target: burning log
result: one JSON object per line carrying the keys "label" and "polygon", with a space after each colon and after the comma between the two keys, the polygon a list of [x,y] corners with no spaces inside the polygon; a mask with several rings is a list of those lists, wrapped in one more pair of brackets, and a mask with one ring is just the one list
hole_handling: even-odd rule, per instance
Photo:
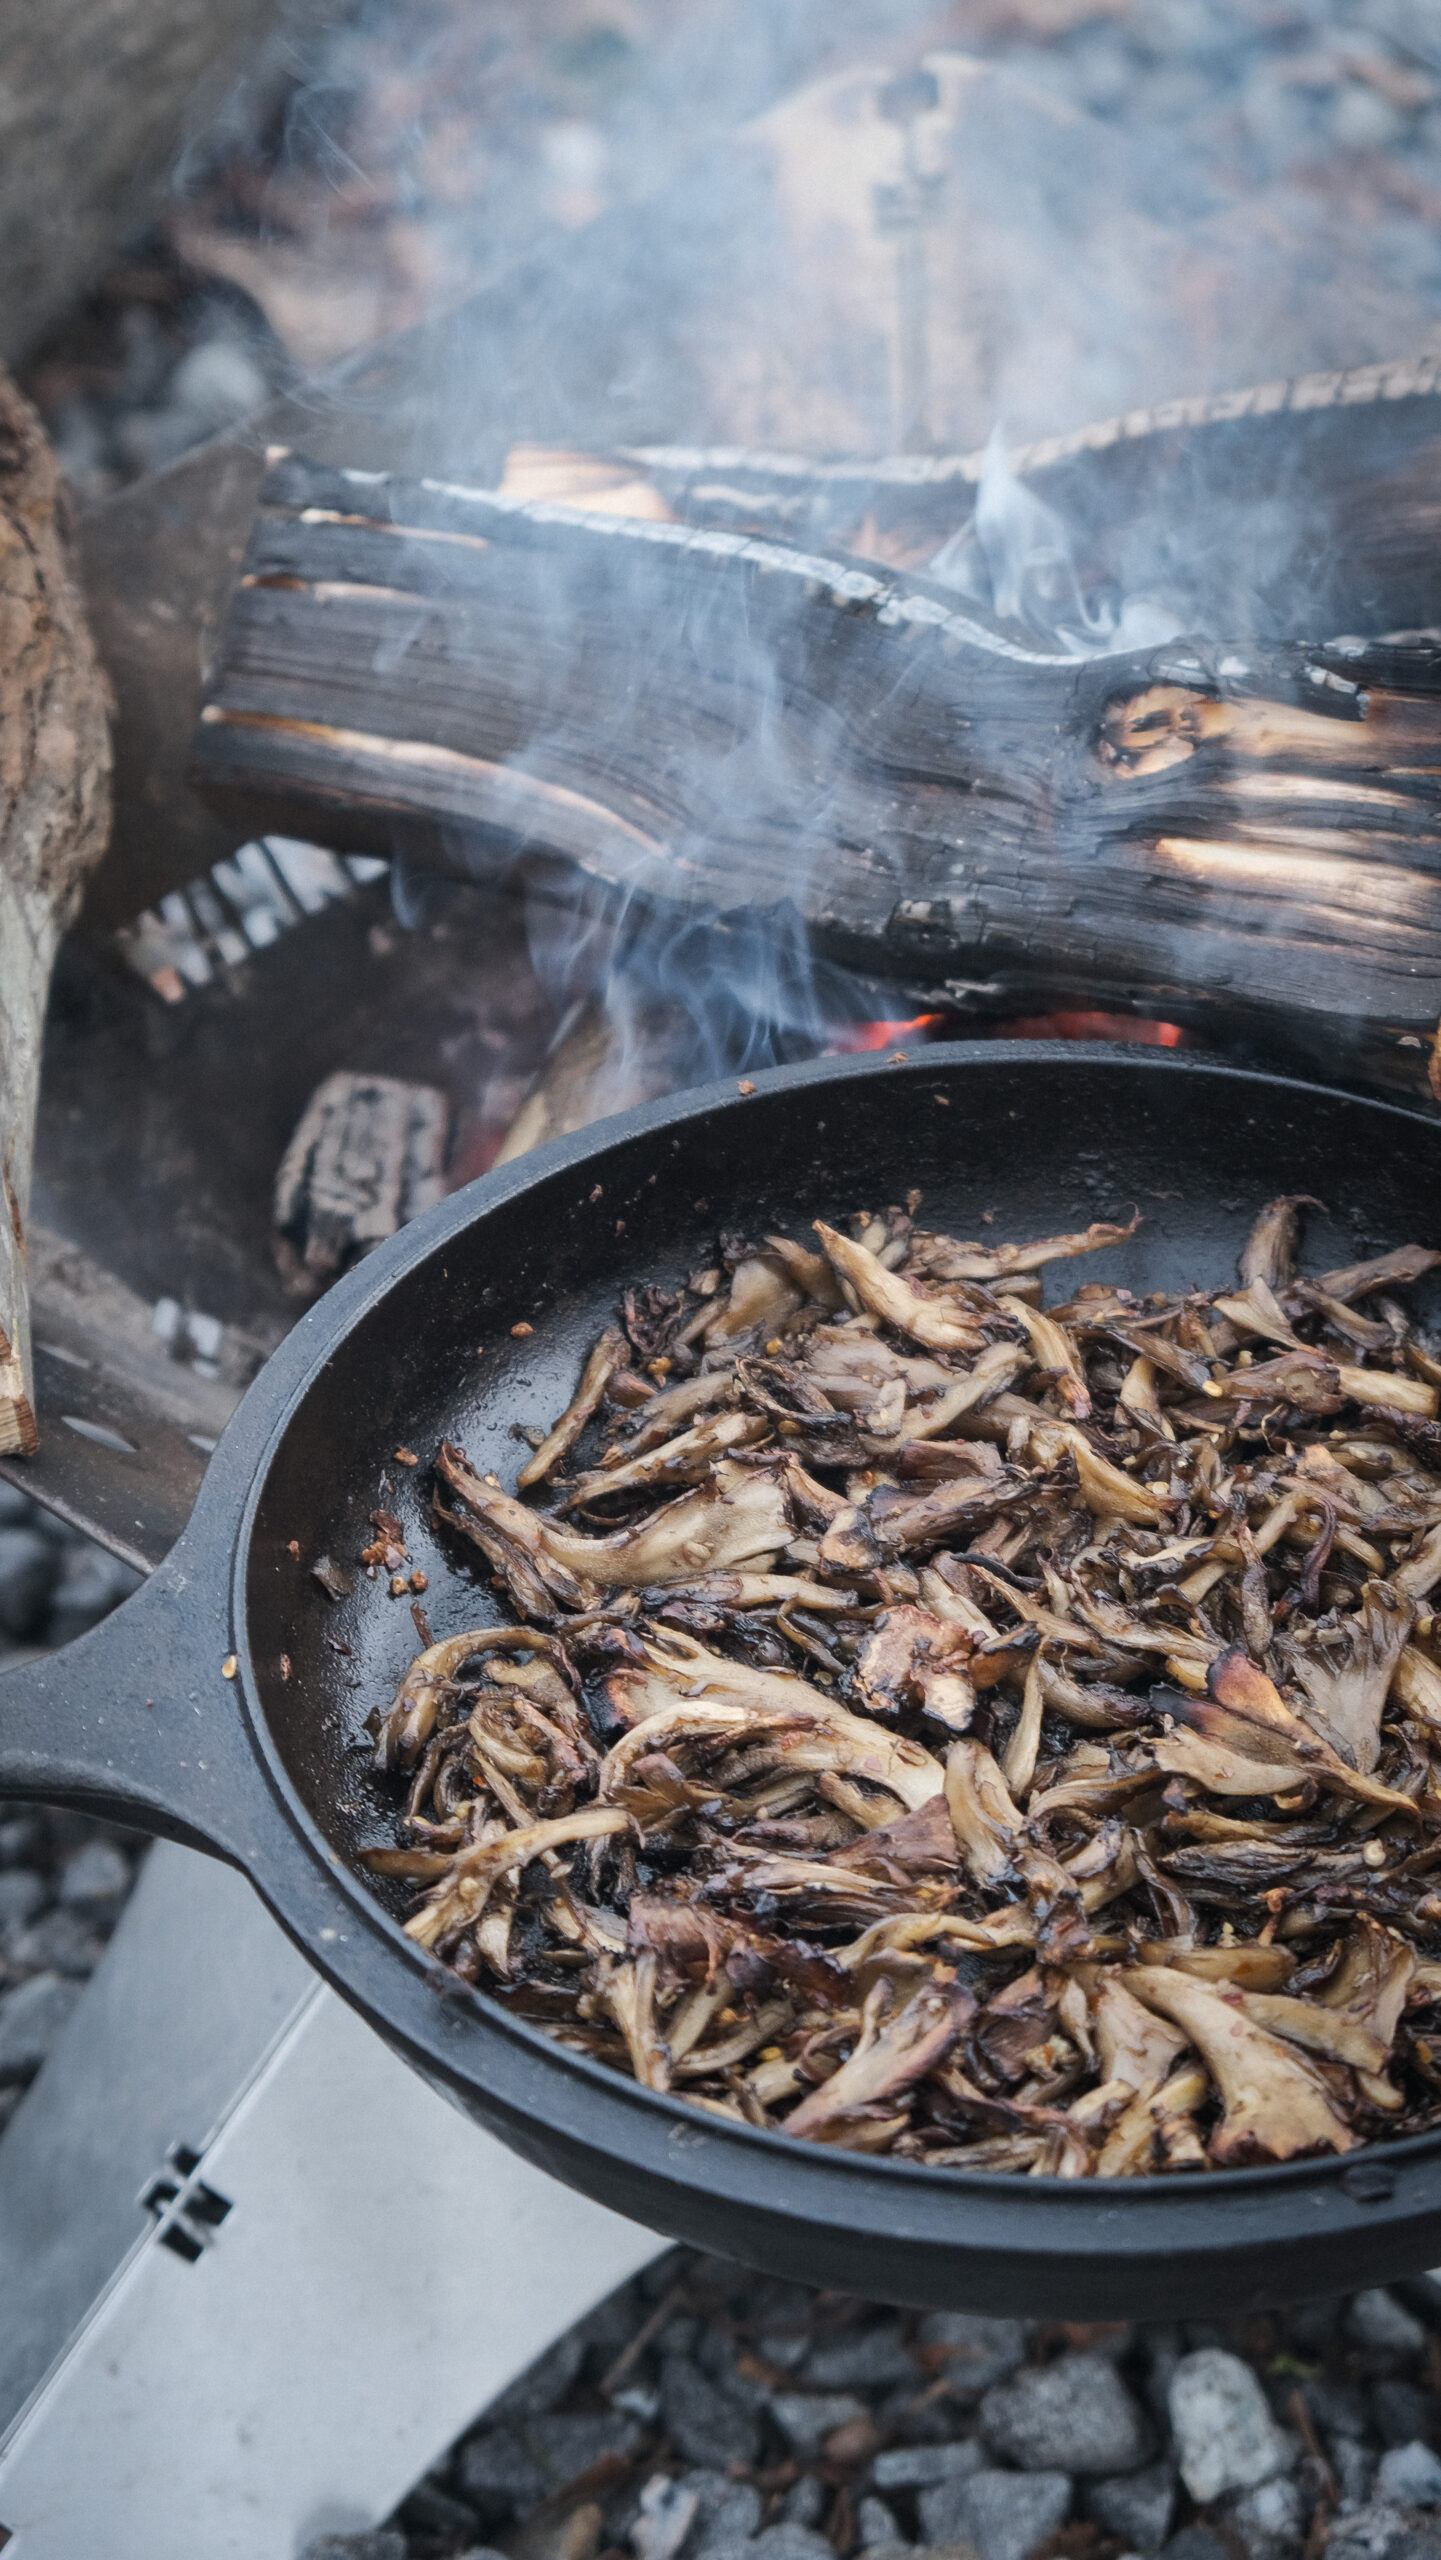
{"label": "burning log", "polygon": [[110,756],[105,689],[72,580],[57,512],[59,485],[54,461],[35,413],[0,371],[0,1121],[4,1198],[0,1216],[0,1454],[33,1455],[36,1445],[26,1273],[26,1232],[41,1041],[51,968],[60,937],[77,908],[84,876],[104,850],[109,821]]}
{"label": "burning log", "polygon": [[1334,1065],[1338,1036],[1395,1076],[1395,1044],[1430,1032],[1441,971],[1437,751],[1441,744],[1441,643],[1423,633],[1389,641],[1227,647],[1186,641],[1087,661],[1024,644],[927,577],[745,537],[319,467],[288,456],[273,464],[193,756],[198,786],[245,825],[473,869],[523,851],[565,858],[630,898],[724,914],[742,908],[798,912],[815,946],[843,963],[999,1012],[1067,998],[1261,1035]]}

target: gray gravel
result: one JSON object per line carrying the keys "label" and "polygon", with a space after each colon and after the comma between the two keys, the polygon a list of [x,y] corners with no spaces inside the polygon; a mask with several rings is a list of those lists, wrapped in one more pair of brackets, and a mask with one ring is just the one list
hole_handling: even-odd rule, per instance
{"label": "gray gravel", "polygon": [[1143,2560],[1160,2551],[1168,2538],[1176,2504],[1177,2478],[1174,2463],[1167,2459],[1125,2476],[1091,2482],[1086,2497],[1086,2512],[1119,2540],[1125,2550],[1143,2555]]}
{"label": "gray gravel", "polygon": [[1053,2365],[1023,2372],[987,2392],[980,2405],[980,2428],[990,2448],[1030,2473],[1059,2472],[1082,2476],[1106,2476],[1138,2469],[1153,2449],[1151,2432],[1143,2413],[1105,2355],[1079,2352],[1061,2356]]}
{"label": "gray gravel", "polygon": [[1038,2471],[1022,2475],[1000,2470],[980,2470],[967,2479],[921,2494],[922,2517],[928,2539],[937,2545],[969,2541],[981,2560],[1026,2560],[1036,2546],[1065,2522],[1072,2504],[1072,2481],[1062,2472]]}
{"label": "gray gravel", "polygon": [[761,2435],[753,2415],[729,2394],[721,2390],[685,2356],[667,2356],[660,2376],[660,2413],[670,2439],[688,2462],[721,2466],[731,2463],[750,2464],[757,2458]]}
{"label": "gray gravel", "polygon": [[1206,2504],[1230,2491],[1249,2488],[1281,2471],[1290,2458],[1290,2445],[1274,2422],[1260,2383],[1250,2366],[1220,2348],[1203,2348],[1179,2362],[1169,2385],[1169,2411],[1181,2477],[1197,2504]]}
{"label": "gray gravel", "polygon": [[[1410,2292],[1337,2301],[1251,2322],[1069,2332],[1055,2326],[883,2311],[777,2284],[712,2259],[677,2252],[648,2270],[551,2353],[481,2419],[394,2521],[407,2532],[406,2560],[457,2560],[480,2545],[498,2545],[515,2560],[912,2560],[1052,2560],[1052,2539],[1082,2560],[1314,2560],[1329,2529],[1327,2560],[1441,2560],[1441,2407],[1430,2378],[1441,2362],[1441,2299]],[[1425,2422],[1388,2453],[1376,2406],[1388,2391],[1425,2411]],[[1294,2424],[1298,2392],[1320,2456],[1312,2458]],[[624,2350],[625,2368],[609,2403],[600,2387]],[[592,2468],[600,2449],[619,2454],[612,2481]],[[565,2466],[591,2483],[566,2495]],[[1066,2460],[1039,2458],[1065,2440]]]}

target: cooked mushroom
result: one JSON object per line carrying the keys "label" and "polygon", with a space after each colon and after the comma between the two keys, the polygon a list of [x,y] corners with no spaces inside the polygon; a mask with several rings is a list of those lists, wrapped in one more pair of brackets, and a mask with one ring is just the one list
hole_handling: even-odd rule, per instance
{"label": "cooked mushroom", "polygon": [[[1123,1244],[1137,1221],[985,1247],[916,1229],[917,1196],[805,1240],[727,1238],[684,1290],[634,1287],[513,1492],[441,1444],[435,1514],[460,1555],[482,1558],[509,1617],[427,1641],[373,1725],[373,1782],[395,1825],[360,1861],[438,1962],[643,2085],[740,2125],[977,2172],[1121,2178],[1345,2152],[1434,2122],[1441,2007],[1441,1626],[1429,1603],[1441,1579],[1441,1363],[1394,1295],[1441,1263],[1416,1246],[1311,1280],[1297,1276],[1301,1196],[1269,1202],[1240,1254],[1236,1283],[1145,1298],[1096,1282],[1047,1307],[1037,1273],[1052,1260]],[[405,1553],[399,1521],[377,1510],[356,1537],[361,1564]],[[542,1490],[572,1451],[580,1463],[557,1497]]]}

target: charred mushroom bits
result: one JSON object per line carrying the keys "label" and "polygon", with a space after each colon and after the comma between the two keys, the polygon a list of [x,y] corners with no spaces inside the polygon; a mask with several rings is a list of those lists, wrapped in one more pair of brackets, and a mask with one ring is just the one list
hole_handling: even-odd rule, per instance
{"label": "charred mushroom bits", "polygon": [[[1416,1327],[1403,1293],[1441,1260],[1419,1247],[1304,1278],[1295,1269],[1300,1199],[1264,1207],[1229,1285],[1145,1300],[1095,1278],[1043,1309],[1041,1271],[1122,1243],[1137,1221],[1020,1243],[971,1244],[925,1229],[918,1196],[794,1240],[728,1238],[683,1289],[633,1291],[510,1494],[448,1443],[435,1456],[435,1511],[486,1563],[515,1621],[429,1640],[371,1727],[397,1845],[367,1852],[374,1873],[414,1884],[408,1933],[440,1962],[566,2042],[702,2109],[813,2141],[962,2169],[1126,2178],[1332,2154],[1441,2123],[1441,1653],[1430,1601],[1441,1576],[1441,1354]],[[405,1564],[388,1514],[373,1519],[384,1571]]]}

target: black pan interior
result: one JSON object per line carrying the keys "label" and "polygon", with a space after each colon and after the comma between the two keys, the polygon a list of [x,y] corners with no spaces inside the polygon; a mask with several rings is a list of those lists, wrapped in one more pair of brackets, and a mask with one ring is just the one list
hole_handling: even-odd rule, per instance
{"label": "black pan interior", "polygon": [[[1130,1244],[1047,1271],[1050,1296],[1066,1296],[1080,1278],[1113,1279],[1139,1291],[1226,1281],[1257,1207],[1282,1190],[1316,1195],[1304,1232],[1302,1266],[1318,1271],[1404,1241],[1437,1241],[1441,1126],[1362,1099],[1137,1053],[1016,1048],[938,1047],[905,1067],[870,1061],[783,1072],[747,1096],[730,1088],[612,1123],[580,1161],[544,1172],[507,1198],[482,1183],[465,1229],[412,1264],[338,1347],[305,1395],[276,1452],[259,1504],[246,1575],[255,1678],[278,1754],[313,1824],[342,1858],[390,1833],[391,1804],[366,1776],[365,1714],[388,1700],[418,1644],[408,1605],[357,1566],[371,1510],[382,1503],[404,1522],[410,1555],[430,1578],[424,1604],[437,1637],[500,1618],[481,1557],[430,1523],[429,1458],[447,1435],[510,1488],[526,1453],[512,1427],[550,1421],[572,1394],[583,1353],[630,1283],[674,1284],[710,1257],[718,1230],[810,1238],[810,1221],[923,1193],[921,1220],[966,1237],[1023,1238],[1141,1209],[1143,1225]],[[352,1598],[329,1602],[309,1569],[326,1552],[357,1578]],[[400,1446],[419,1454],[416,1468],[395,1461]]]}

